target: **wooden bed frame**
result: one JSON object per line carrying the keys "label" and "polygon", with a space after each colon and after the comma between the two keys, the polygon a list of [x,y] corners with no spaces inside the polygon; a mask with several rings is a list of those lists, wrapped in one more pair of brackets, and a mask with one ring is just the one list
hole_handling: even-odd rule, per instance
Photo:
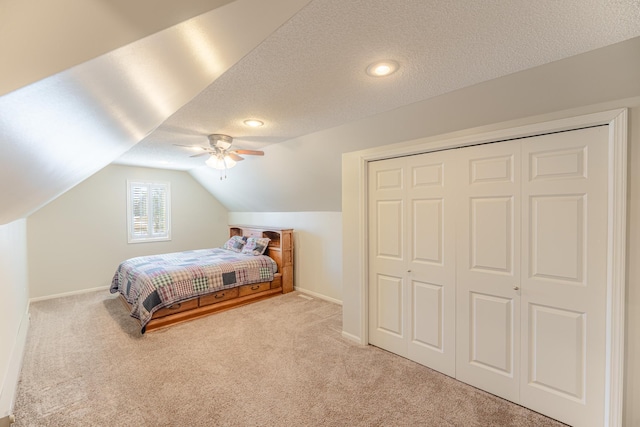
{"label": "wooden bed frame", "polygon": [[[146,332],[209,315],[218,312],[254,302],[280,294],[293,291],[293,229],[261,228],[250,226],[234,225],[229,228],[230,236],[263,237],[268,237],[270,241],[265,254],[273,259],[278,266],[278,271],[274,276],[273,281],[245,285],[216,292],[180,302],[156,311],[146,326]],[[124,304],[130,313],[132,308],[121,294],[120,299]]]}

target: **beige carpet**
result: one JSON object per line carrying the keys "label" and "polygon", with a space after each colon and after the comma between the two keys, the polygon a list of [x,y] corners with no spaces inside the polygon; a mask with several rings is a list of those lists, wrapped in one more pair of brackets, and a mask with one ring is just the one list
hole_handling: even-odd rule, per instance
{"label": "beige carpet", "polygon": [[105,291],[31,304],[31,324],[15,410],[18,426],[390,426],[555,426],[561,424],[375,347],[357,345],[341,337],[341,307],[318,299],[308,300],[295,292],[141,336],[137,322],[130,318],[119,301]]}

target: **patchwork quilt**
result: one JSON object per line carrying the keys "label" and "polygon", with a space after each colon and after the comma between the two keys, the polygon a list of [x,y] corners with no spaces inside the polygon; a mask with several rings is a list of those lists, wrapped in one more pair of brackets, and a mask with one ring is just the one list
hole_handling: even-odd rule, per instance
{"label": "patchwork quilt", "polygon": [[189,299],[221,290],[247,284],[272,281],[278,267],[274,260],[266,256],[247,255],[219,248],[214,248],[132,258],[121,263],[113,277],[110,292],[122,294],[132,308],[131,316],[140,320],[143,334],[154,312],[164,307]]}

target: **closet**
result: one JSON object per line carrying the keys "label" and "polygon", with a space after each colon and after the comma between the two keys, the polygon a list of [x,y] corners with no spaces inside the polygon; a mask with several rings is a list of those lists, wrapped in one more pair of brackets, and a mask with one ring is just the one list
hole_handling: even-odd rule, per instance
{"label": "closet", "polygon": [[368,282],[369,342],[504,398],[575,426],[602,425],[604,420],[608,226],[608,125],[372,162],[368,165]]}

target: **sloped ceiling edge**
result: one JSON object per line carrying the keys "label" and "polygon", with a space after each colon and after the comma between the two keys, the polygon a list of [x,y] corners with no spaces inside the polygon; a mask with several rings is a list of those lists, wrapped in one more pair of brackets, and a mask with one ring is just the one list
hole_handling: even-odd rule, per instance
{"label": "sloped ceiling edge", "polygon": [[266,2],[259,0],[238,0],[60,73],[0,97],[0,155],[4,166],[0,171],[0,201],[0,225],[28,215],[113,161],[138,142],[250,51],[306,4],[308,0],[281,0]]}

